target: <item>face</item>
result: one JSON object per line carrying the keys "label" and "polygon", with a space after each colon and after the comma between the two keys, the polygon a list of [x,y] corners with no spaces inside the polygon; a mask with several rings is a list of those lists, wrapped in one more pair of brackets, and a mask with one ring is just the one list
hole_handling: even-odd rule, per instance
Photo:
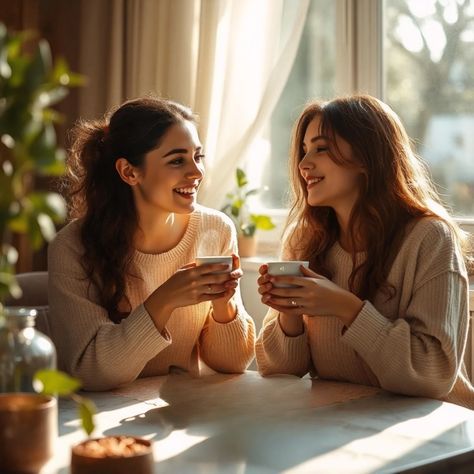
{"label": "face", "polygon": [[167,213],[173,213],[184,214],[192,212],[195,208],[198,188],[204,175],[204,169],[203,160],[204,156],[195,125],[190,122],[186,121],[171,126],[162,139],[159,147],[146,154],[143,167],[137,169],[138,177],[137,184],[132,187],[138,208],[150,208]]}
{"label": "face", "polygon": [[354,163],[354,166],[337,164],[331,157],[330,150],[334,153],[340,152],[345,161],[352,159],[352,153],[351,146],[341,138],[336,136],[336,148],[329,137],[322,136],[320,129],[320,117],[316,116],[309,124],[306,130],[303,141],[303,149],[305,154],[299,165],[300,172],[306,183],[308,196],[307,201],[310,206],[325,206],[332,207],[339,214],[349,214],[359,194],[359,178],[362,173],[361,168]]}

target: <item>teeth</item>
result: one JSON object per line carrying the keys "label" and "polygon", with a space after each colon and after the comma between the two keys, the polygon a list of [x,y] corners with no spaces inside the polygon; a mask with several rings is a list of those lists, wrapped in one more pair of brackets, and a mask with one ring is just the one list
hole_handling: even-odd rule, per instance
{"label": "teeth", "polygon": [[322,177],[318,177],[320,178],[314,178],[310,179],[307,181],[308,185],[315,183],[317,183],[323,180],[324,178]]}
{"label": "teeth", "polygon": [[187,194],[191,194],[195,192],[196,188],[192,187],[190,188],[176,188],[175,191],[180,193]]}

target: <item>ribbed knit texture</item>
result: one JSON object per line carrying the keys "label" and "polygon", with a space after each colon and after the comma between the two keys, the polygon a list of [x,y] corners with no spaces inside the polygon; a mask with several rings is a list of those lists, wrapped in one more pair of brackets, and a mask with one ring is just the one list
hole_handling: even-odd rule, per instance
{"label": "ribbed knit texture", "polygon": [[237,318],[223,325],[212,318],[212,306],[210,302],[176,309],[172,314],[166,326],[165,336],[160,334],[143,304],[148,296],[175,273],[182,266],[195,260],[197,255],[229,255],[237,252],[235,227],[229,218],[220,212],[199,206],[192,214],[186,232],[176,247],[167,252],[159,254],[145,254],[135,250],[133,263],[139,278],[129,278],[126,283],[126,293],[133,309],[127,318],[119,324],[115,324],[109,319],[105,310],[99,303],[98,290],[94,285],[90,285],[81,264],[83,249],[79,239],[80,221],[74,221],[61,230],[49,247],[48,259],[50,319],[51,335],[57,349],[60,368],[81,379],[84,388],[91,390],[107,390],[132,381],[138,377],[167,374],[172,366],[180,367],[195,374],[200,372],[199,358],[214,370],[232,373],[242,373],[253,359],[255,332],[253,320],[246,312],[242,303],[239,288],[234,296],[238,309]]}
{"label": "ribbed knit texture", "polygon": [[[468,308],[468,280],[463,260],[454,243],[451,232],[446,224],[432,218],[419,220],[408,234],[390,270],[388,280],[397,290],[395,297],[386,302],[386,295],[379,292],[371,302],[367,301],[351,326],[346,330],[339,318],[328,316],[304,317],[305,333],[296,337],[286,337],[279,324],[277,312],[269,309],[256,344],[257,363],[261,374],[289,373],[302,376],[308,372],[321,378],[378,386],[397,393],[442,399],[474,409],[474,389],[468,380],[463,359],[467,340],[469,319]],[[342,288],[348,289],[348,281],[352,268],[352,257],[336,242],[327,258],[333,276],[332,280]],[[364,259],[365,253],[358,253],[357,260]],[[284,252],[284,259],[292,259],[292,255]]]}

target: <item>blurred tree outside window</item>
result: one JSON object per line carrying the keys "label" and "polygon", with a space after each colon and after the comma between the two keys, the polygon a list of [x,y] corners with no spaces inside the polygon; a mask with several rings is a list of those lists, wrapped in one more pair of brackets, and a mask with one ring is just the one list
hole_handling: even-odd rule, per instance
{"label": "blurred tree outside window", "polygon": [[444,203],[459,217],[474,217],[474,0],[385,0],[385,45],[384,49],[385,99],[400,116],[415,144],[417,150],[427,163]]}

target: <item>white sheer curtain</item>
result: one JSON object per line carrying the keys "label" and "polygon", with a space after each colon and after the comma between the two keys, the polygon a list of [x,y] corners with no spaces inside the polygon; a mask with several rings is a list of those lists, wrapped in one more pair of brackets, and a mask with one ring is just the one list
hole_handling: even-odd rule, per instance
{"label": "white sheer curtain", "polygon": [[[82,92],[81,115],[96,115],[127,98],[153,93],[187,104],[200,116],[200,135],[205,147],[207,158],[207,172],[200,199],[203,204],[213,207],[220,207],[226,192],[233,186],[234,169],[252,153],[252,144],[269,118],[285,84],[292,67],[305,21],[309,0],[102,0],[82,0],[82,72],[90,78],[90,87]],[[285,1],[291,1],[296,12],[290,18],[284,14]]]}

